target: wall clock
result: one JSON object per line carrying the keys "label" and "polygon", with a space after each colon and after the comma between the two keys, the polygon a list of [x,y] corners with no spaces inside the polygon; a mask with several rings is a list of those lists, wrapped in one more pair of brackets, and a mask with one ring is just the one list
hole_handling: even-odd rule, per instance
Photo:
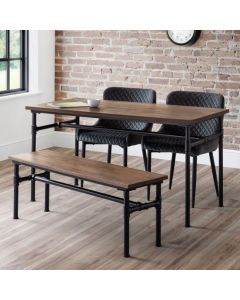
{"label": "wall clock", "polygon": [[176,45],[185,46],[183,45],[188,46],[193,44],[197,41],[200,36],[201,31],[199,30],[168,30],[167,33],[168,38]]}

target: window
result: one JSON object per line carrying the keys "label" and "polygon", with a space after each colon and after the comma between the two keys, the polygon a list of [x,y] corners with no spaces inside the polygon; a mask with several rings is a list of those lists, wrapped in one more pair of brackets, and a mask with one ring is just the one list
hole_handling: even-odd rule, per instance
{"label": "window", "polygon": [[28,31],[20,30],[0,30],[0,96],[10,94],[28,91]]}

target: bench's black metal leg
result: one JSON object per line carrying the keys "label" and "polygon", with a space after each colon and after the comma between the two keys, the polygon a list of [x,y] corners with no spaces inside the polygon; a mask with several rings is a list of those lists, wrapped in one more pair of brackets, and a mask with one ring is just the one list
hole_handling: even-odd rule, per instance
{"label": "bench's black metal leg", "polygon": [[[37,127],[37,120],[36,113],[32,112],[32,145],[31,149],[33,153],[34,152],[36,151],[36,141]],[[35,181],[34,177],[32,177],[31,184],[31,201],[34,202],[35,200]],[[31,170],[31,174],[34,175],[35,173],[35,168],[32,168]]]}
{"label": "bench's black metal leg", "polygon": [[19,192],[19,165],[15,164],[14,165],[14,202],[13,215],[13,219],[18,219],[18,208]]}
{"label": "bench's black metal leg", "polygon": [[128,163],[128,147],[124,147],[123,150],[123,166],[126,167],[127,167]]}
{"label": "bench's black metal leg", "polygon": [[219,196],[218,181],[217,176],[216,169],[215,165],[213,152],[209,152],[209,154],[211,165],[212,172],[214,183],[215,188],[217,196],[218,198]]}
{"label": "bench's black metal leg", "polygon": [[108,147],[107,161],[107,163],[111,163],[112,148],[112,147],[113,146],[109,144]]}
{"label": "bench's black metal leg", "polygon": [[[82,158],[85,158],[86,154],[86,144],[83,140],[82,145]],[[85,181],[81,180],[80,186],[83,187],[84,183],[84,182]]]}
{"label": "bench's black metal leg", "polygon": [[175,163],[176,157],[176,153],[172,153],[172,157],[170,171],[169,184],[169,188],[171,191],[173,178],[174,173]]}
{"label": "bench's black metal leg", "polygon": [[[148,151],[147,160],[147,171],[151,172],[151,167],[152,153],[149,149]],[[147,199],[150,200],[150,197],[151,187],[149,184],[147,187]]]}
{"label": "bench's black metal leg", "polygon": [[224,117],[220,118],[220,129],[221,135],[219,137],[219,207],[223,207],[223,118]]}
{"label": "bench's black metal leg", "polygon": [[124,191],[124,257],[128,257],[130,256],[129,251],[129,220],[130,216],[129,207],[129,191]]}
{"label": "bench's black metal leg", "polygon": [[[79,136],[78,138],[79,133],[79,129],[77,127],[75,130],[75,156],[79,156]],[[76,124],[79,125],[79,122],[80,118],[78,117],[76,117]],[[75,178],[74,183],[77,187],[78,183],[78,179]]]}
{"label": "bench's black metal leg", "polygon": [[161,246],[161,199],[161,183],[156,185],[156,246],[159,247]]}
{"label": "bench's black metal leg", "polygon": [[[50,187],[48,183],[45,183],[45,207],[44,211],[47,212],[49,212],[49,189]],[[46,174],[46,178],[49,179],[50,179],[50,172],[47,172]]]}
{"label": "bench's black metal leg", "polygon": [[196,189],[197,172],[197,156],[193,156],[193,163],[192,178],[192,208],[196,207],[195,206],[195,203]]}
{"label": "bench's black metal leg", "polygon": [[190,153],[191,149],[190,132],[190,127],[185,127],[185,227],[190,227]]}

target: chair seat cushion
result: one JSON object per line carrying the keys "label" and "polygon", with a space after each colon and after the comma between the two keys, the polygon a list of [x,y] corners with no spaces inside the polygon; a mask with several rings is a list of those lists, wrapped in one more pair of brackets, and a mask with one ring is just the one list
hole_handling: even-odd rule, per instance
{"label": "chair seat cushion", "polygon": [[[154,136],[145,136],[143,140],[143,145],[145,149],[155,152],[166,152],[181,153],[185,153],[185,139],[183,138],[171,137],[162,135],[158,137]],[[197,156],[206,153],[211,152],[216,150],[218,146],[218,138],[216,138],[210,141],[206,141],[203,143],[194,147],[192,147],[191,151],[191,155],[193,156]],[[191,139],[192,144],[197,139],[193,138],[195,139]]]}
{"label": "chair seat cushion", "polygon": [[121,131],[116,130],[112,131],[112,130],[105,129],[102,131],[94,131],[80,132],[79,137],[79,141],[81,141],[92,144],[104,144],[117,145],[121,147],[123,147],[135,145],[141,143],[141,136],[139,136],[128,133]]}

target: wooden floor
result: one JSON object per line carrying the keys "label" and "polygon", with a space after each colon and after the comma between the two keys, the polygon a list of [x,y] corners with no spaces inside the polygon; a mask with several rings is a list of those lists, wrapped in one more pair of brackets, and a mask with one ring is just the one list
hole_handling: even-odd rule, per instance
{"label": "wooden floor", "polygon": [[[52,186],[50,206],[51,212],[43,213],[44,188],[42,183],[37,183],[37,202],[30,203],[30,186],[28,182],[21,183],[20,194],[20,220],[12,220],[12,201],[13,197],[12,178],[12,164],[8,161],[2,161],[0,165],[0,269],[240,269],[240,170],[225,168],[224,173],[224,186],[225,208],[218,208],[211,174],[210,167],[199,165],[197,187],[196,207],[191,214],[192,228],[184,228],[184,163],[177,163],[172,191],[167,190],[167,180],[163,187],[163,195],[162,248],[156,248],[154,244],[155,232],[155,211],[152,209],[131,215],[131,239],[130,246],[131,258],[122,258],[123,225],[122,206],[109,201]],[[153,160],[153,170],[168,174],[169,168],[169,161]],[[129,157],[129,166],[143,169],[141,157]],[[140,189],[131,193],[133,201],[143,199],[146,195],[146,189]],[[88,151],[88,157],[99,160],[105,160],[105,154]],[[98,191],[119,195],[114,189],[98,186]],[[114,154],[113,163],[122,164],[122,157]],[[63,151],[71,155],[73,151],[57,148],[52,151]],[[21,174],[27,174],[29,169],[23,168]],[[86,183],[86,187],[97,186],[91,183]]]}

